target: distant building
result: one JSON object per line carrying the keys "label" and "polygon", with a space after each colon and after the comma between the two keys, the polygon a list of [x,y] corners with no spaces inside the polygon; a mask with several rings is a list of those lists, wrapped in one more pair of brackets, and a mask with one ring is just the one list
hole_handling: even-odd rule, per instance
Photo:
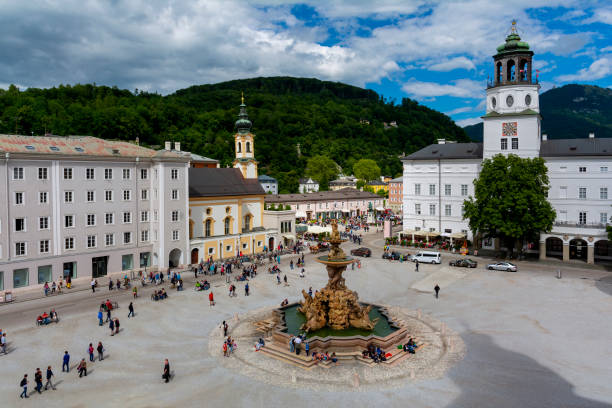
{"label": "distant building", "polygon": [[388,192],[388,184],[380,180],[373,180],[369,182],[368,181],[367,186],[370,187],[376,194],[380,191]]}
{"label": "distant building", "polygon": [[390,180],[389,185],[389,197],[388,201],[390,209],[396,214],[400,214],[402,210],[403,188],[403,177],[399,177],[394,179]]}
{"label": "distant building", "polygon": [[[190,152],[190,167],[195,168],[219,168],[219,161],[214,159],[209,158],[199,155]],[[175,144],[175,150],[178,143],[177,141]]]}
{"label": "distant building", "polygon": [[329,182],[329,186],[330,190],[335,191],[346,188],[356,188],[357,179],[355,177],[351,176],[341,176],[337,179]]}
{"label": "distant building", "polygon": [[296,211],[292,209],[286,210],[264,210],[264,226],[266,229],[266,246],[270,249],[274,249],[280,244],[286,247],[292,245],[296,242],[296,232],[295,228],[296,220]]}
{"label": "distant building", "polygon": [[303,194],[314,192],[318,192],[319,190],[319,183],[311,178],[302,178],[300,179],[299,180],[299,192]]}
{"label": "distant building", "polygon": [[278,194],[278,182],[275,178],[265,175],[259,175],[258,179],[262,187],[266,193],[277,194]]}
{"label": "distant building", "polygon": [[256,179],[258,176],[258,163],[255,159],[254,154],[254,139],[255,135],[251,132],[252,123],[248,117],[244,100],[243,96],[240,108],[239,118],[235,124],[236,132],[234,136],[235,138],[235,153],[236,157],[233,163],[233,167],[241,170],[244,178],[252,178]]}

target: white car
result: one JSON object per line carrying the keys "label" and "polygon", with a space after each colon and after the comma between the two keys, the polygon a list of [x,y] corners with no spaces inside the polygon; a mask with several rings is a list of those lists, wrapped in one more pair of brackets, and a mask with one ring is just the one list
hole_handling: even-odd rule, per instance
{"label": "white car", "polygon": [[517,272],[517,266],[509,262],[498,262],[491,264],[487,265],[487,269],[490,270],[497,270],[509,272]]}
{"label": "white car", "polygon": [[441,256],[439,252],[423,251],[419,251],[417,254],[413,255],[409,258],[412,262],[426,263],[437,264],[441,264]]}

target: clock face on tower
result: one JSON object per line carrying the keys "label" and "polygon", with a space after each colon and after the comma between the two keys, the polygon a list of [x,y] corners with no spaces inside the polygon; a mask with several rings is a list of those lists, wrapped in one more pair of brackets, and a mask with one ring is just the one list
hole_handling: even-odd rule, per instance
{"label": "clock face on tower", "polygon": [[506,103],[508,107],[511,107],[513,105],[514,99],[512,95],[508,95],[506,99]]}
{"label": "clock face on tower", "polygon": [[516,136],[517,134],[517,122],[505,122],[507,123],[502,123],[502,136]]}

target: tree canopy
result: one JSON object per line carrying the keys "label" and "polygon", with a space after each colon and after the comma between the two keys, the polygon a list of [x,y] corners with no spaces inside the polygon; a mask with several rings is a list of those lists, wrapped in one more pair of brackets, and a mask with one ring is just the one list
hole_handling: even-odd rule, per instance
{"label": "tree canopy", "polygon": [[338,165],[333,160],[326,156],[322,155],[316,155],[307,160],[306,175],[319,182],[319,188],[322,190],[328,190],[329,181],[333,180],[338,174]]}
{"label": "tree canopy", "polygon": [[471,230],[484,236],[500,238],[511,251],[517,243],[521,243],[526,239],[535,239],[541,231],[548,232],[552,229],[556,214],[547,198],[549,183],[547,168],[543,159],[539,158],[521,158],[515,155],[507,155],[498,154],[491,159],[484,159],[479,177],[474,181],[475,189],[475,196],[464,201],[464,219],[469,219],[469,225]]}
{"label": "tree canopy", "polygon": [[361,159],[353,165],[353,170],[354,176],[365,181],[369,181],[377,179],[381,176],[381,169],[374,160],[370,159]]}

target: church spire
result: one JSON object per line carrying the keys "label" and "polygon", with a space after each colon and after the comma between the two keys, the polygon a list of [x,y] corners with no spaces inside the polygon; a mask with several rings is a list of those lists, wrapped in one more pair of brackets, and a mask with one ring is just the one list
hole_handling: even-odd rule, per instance
{"label": "church spire", "polygon": [[240,109],[239,116],[238,114],[239,119],[235,123],[236,130],[241,134],[250,132],[253,123],[249,120],[244,99],[244,94],[242,93]]}

